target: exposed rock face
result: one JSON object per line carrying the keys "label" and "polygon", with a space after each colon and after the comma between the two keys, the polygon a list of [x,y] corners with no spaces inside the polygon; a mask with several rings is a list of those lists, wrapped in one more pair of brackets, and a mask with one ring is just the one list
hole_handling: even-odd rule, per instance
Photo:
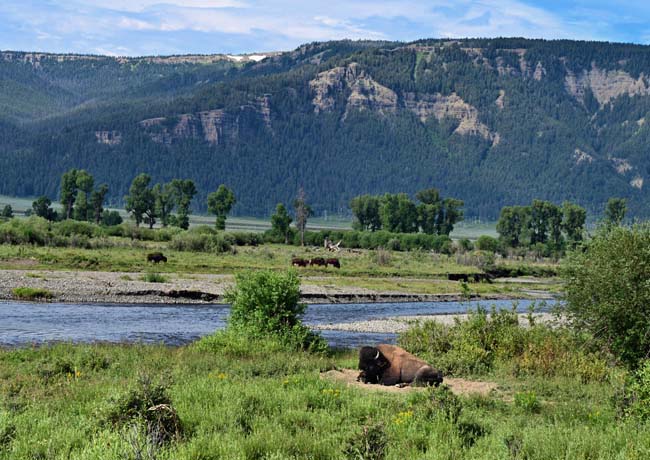
{"label": "exposed rock face", "polygon": [[622,175],[632,170],[633,168],[631,164],[626,160],[625,159],[612,157],[610,160],[613,163],[617,173]]}
{"label": "exposed rock face", "polygon": [[503,109],[504,107],[505,90],[501,90],[503,89],[499,90],[499,95],[497,99],[496,98],[495,103],[499,109]]}
{"label": "exposed rock face", "polygon": [[169,145],[177,141],[190,138],[197,139],[201,138],[213,145],[218,145],[237,138],[238,134],[238,121],[222,109],[216,109],[192,114],[182,114],[172,118],[161,117],[143,120],[139,124],[154,142]]}
{"label": "exposed rock face", "polygon": [[445,96],[439,93],[433,94],[426,94],[404,93],[404,103],[407,109],[413,111],[424,123],[431,115],[439,120],[446,118],[452,118],[460,122],[454,132],[460,134],[479,135],[485,139],[494,141],[496,134],[490,132],[487,126],[479,121],[478,116],[478,110],[474,107],[466,102],[453,92],[450,96]]}
{"label": "exposed rock face", "polygon": [[635,176],[630,183],[631,186],[640,190],[641,189],[643,188],[644,180],[641,176]]}
{"label": "exposed rock face", "polygon": [[375,111],[382,114],[394,113],[397,109],[398,97],[394,91],[378,83],[370,76],[356,63],[352,63],[345,67],[337,67],[318,74],[316,78],[310,81],[309,85],[314,97],[312,101],[315,113],[333,110],[338,95],[343,92],[349,92],[346,101],[346,110],[343,119],[347,117],[349,111],[355,109],[362,110],[366,109]]}
{"label": "exposed rock face", "polygon": [[565,80],[565,88],[570,94],[580,101],[583,100],[586,88],[590,88],[601,107],[612,99],[625,94],[629,96],[636,95],[650,95],[650,86],[646,77],[642,73],[637,80],[632,78],[629,74],[621,70],[602,70],[593,65],[589,71],[583,70],[581,74],[576,74],[568,68]]}
{"label": "exposed rock face", "polygon": [[107,145],[112,146],[118,145],[122,143],[122,136],[121,132],[113,130],[114,131],[96,131],[95,134],[98,143]]}
{"label": "exposed rock face", "polygon": [[573,158],[575,162],[576,166],[584,163],[590,164],[593,162],[594,158],[590,155],[582,150],[578,148],[577,147],[574,151]]}

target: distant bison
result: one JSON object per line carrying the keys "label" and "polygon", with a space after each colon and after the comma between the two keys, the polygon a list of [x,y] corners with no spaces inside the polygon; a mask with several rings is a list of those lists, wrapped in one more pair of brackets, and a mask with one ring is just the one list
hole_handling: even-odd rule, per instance
{"label": "distant bison", "polygon": [[489,274],[479,273],[472,274],[460,273],[450,273],[446,276],[448,276],[448,280],[453,281],[476,282],[480,282],[484,281],[491,282],[491,277]]}
{"label": "distant bison", "polygon": [[324,258],[320,257],[318,257],[310,259],[310,265],[313,266],[315,265],[320,266],[326,266],[326,262]]}
{"label": "distant bison", "polygon": [[327,260],[326,258],[325,264],[326,266],[331,265],[337,268],[340,268],[340,263],[338,258],[328,258]]}
{"label": "distant bison", "polygon": [[147,261],[150,262],[156,263],[163,262],[167,263],[167,258],[160,252],[156,252],[152,253],[147,254]]}
{"label": "distant bison", "polygon": [[292,265],[294,266],[303,267],[307,267],[309,264],[309,260],[297,257],[293,257],[292,260]]}
{"label": "distant bison", "polygon": [[360,349],[359,356],[359,367],[361,371],[357,379],[365,383],[376,383],[384,385],[411,384],[430,385],[439,386],[443,380],[442,372],[435,369],[423,360],[418,358],[399,347],[386,344],[381,344],[374,347],[365,346]]}

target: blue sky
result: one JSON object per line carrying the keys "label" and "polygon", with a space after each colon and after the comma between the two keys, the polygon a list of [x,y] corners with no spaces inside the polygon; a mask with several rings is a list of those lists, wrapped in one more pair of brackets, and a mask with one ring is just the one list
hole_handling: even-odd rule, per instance
{"label": "blue sky", "polygon": [[408,41],[421,38],[521,36],[531,38],[596,40],[650,44],[650,2],[638,1],[480,0],[326,0],[0,0],[0,49],[121,55],[185,54],[190,53],[244,53],[292,49],[303,43],[345,38],[356,39],[383,39]]}

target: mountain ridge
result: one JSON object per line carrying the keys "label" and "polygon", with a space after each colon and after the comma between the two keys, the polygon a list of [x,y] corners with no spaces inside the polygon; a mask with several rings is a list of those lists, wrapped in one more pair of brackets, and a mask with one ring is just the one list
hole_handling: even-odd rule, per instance
{"label": "mountain ridge", "polygon": [[[467,215],[495,218],[503,205],[528,204],[533,198],[575,201],[597,214],[610,196],[627,197],[633,215],[650,216],[646,180],[650,173],[650,157],[646,154],[650,131],[650,46],[609,43],[513,39],[420,40],[412,43],[353,41],[313,43],[257,61],[175,59],[165,62],[135,58],[123,62],[48,58],[35,67],[29,60],[0,60],[0,86],[28,96],[18,101],[10,90],[0,97],[0,163],[0,194],[57,196],[60,174],[70,168],[85,168],[111,187],[110,200],[118,204],[135,174],[149,172],[156,182],[178,177],[195,179],[199,192],[195,205],[201,210],[205,196],[222,182],[230,185],[238,197],[238,214],[268,215],[279,201],[291,202],[298,188],[303,185],[316,212],[346,212],[350,198],[365,193],[408,192],[437,186],[445,195],[465,199]],[[51,173],[38,165],[49,164]]]}

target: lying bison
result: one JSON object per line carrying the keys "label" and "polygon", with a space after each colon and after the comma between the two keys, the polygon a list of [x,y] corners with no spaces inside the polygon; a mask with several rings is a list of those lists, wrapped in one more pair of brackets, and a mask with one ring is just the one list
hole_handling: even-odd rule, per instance
{"label": "lying bison", "polygon": [[147,254],[147,261],[150,262],[156,263],[156,264],[160,262],[167,262],[167,258],[160,252],[153,252],[155,253],[151,253]]}
{"label": "lying bison", "polygon": [[318,257],[310,259],[310,265],[313,266],[326,266],[326,262],[324,258],[320,257]]}
{"label": "lying bison", "polygon": [[366,383],[378,383],[384,385],[412,384],[419,385],[433,385],[437,387],[444,379],[441,371],[436,370],[423,360],[418,358],[399,347],[386,344],[381,344],[374,347],[363,346],[360,350],[359,355],[359,365],[360,373],[356,380]]}

